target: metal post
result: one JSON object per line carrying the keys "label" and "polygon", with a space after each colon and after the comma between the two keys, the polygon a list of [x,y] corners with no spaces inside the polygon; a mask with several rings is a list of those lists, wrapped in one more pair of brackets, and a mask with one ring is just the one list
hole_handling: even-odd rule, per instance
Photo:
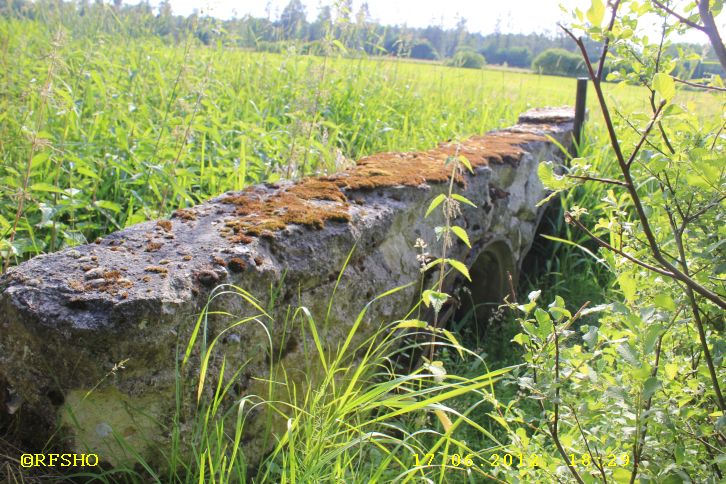
{"label": "metal post", "polygon": [[577,84],[574,123],[573,130],[574,142],[575,146],[573,146],[573,157],[576,153],[577,147],[579,146],[581,139],[582,129],[585,118],[586,108],[587,85],[589,78],[582,77],[577,79]]}

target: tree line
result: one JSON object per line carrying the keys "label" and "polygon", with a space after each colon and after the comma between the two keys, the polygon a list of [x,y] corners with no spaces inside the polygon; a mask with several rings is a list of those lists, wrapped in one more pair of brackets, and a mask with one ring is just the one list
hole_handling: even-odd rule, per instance
{"label": "tree line", "polygon": [[[557,31],[553,34],[533,33],[524,34],[503,32],[498,24],[493,33],[469,32],[466,18],[460,17],[453,28],[433,25],[417,28],[400,25],[383,25],[373,20],[367,3],[363,2],[357,11],[353,10],[352,0],[335,0],[333,4],[320,7],[314,21],[308,21],[307,10],[300,0],[290,0],[278,16],[268,9],[265,17],[255,17],[249,14],[226,20],[217,19],[195,10],[190,16],[175,15],[169,0],[164,0],[155,8],[146,0],[134,5],[126,5],[120,0],[107,4],[100,0],[73,0],[64,2],[17,0],[0,0],[0,14],[34,18],[48,15],[48,11],[54,11],[72,25],[77,24],[81,31],[96,19],[104,18],[103,28],[110,31],[122,29],[124,34],[133,36],[154,35],[180,42],[190,34],[206,45],[221,43],[228,46],[272,52],[292,51],[303,54],[328,55],[333,51],[342,52],[346,55],[391,56],[432,61],[441,61],[453,66],[478,68],[490,64],[529,69],[539,73],[570,76],[585,75],[585,67],[572,42],[564,33]],[[725,75],[710,47],[697,44],[678,43],[670,46],[670,54],[680,53],[683,60],[677,67],[679,77],[700,78],[713,74]],[[601,44],[590,39],[584,39],[585,47],[592,57],[599,55]],[[112,9],[117,22],[109,21],[103,9]]]}

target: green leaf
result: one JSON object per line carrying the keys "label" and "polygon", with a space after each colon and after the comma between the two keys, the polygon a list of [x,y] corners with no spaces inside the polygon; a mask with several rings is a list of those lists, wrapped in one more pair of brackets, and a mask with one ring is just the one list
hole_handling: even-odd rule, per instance
{"label": "green leaf", "polygon": [[634,302],[636,294],[637,288],[636,282],[630,273],[624,272],[619,275],[617,279],[620,286],[626,299],[630,302]]}
{"label": "green leaf", "polygon": [[672,78],[672,77],[664,73],[656,73],[653,78],[652,87],[664,100],[669,101],[675,96],[675,83]]}
{"label": "green leaf", "polygon": [[452,226],[451,231],[460,239],[464,242],[467,247],[471,248],[471,246],[467,232],[461,227],[457,226]]}
{"label": "green leaf", "polygon": [[559,322],[563,319],[572,317],[571,313],[565,307],[565,303],[561,296],[557,295],[552,303],[548,306],[550,313],[555,320]]}
{"label": "green leaf", "polygon": [[662,326],[658,324],[653,324],[647,328],[644,338],[644,353],[649,354],[653,352],[656,343],[659,337],[663,330]]}
{"label": "green leaf", "polygon": [[30,191],[50,192],[63,194],[64,192],[63,190],[55,186],[48,183],[40,182],[41,183],[36,183],[30,186]]}
{"label": "green leaf", "polygon": [[461,195],[457,194],[452,194],[451,197],[452,198],[462,203],[464,203],[473,207],[476,208],[476,204],[475,204],[465,197]]}
{"label": "green leaf", "polygon": [[[398,323],[395,327],[395,329],[414,328],[425,328],[428,324],[427,322],[418,320],[405,320]],[[425,303],[428,307],[428,302],[425,301]]]}
{"label": "green leaf", "polygon": [[342,42],[336,39],[337,40],[333,40],[332,44],[336,46],[344,56],[348,56],[348,51],[347,49]]}
{"label": "green leaf", "polygon": [[433,307],[436,313],[440,311],[443,305],[448,299],[449,295],[445,293],[429,290],[425,290],[422,294],[422,299],[426,307]]}
{"label": "green leaf", "polygon": [[529,338],[526,334],[522,333],[517,333],[519,334],[515,335],[512,341],[521,345],[521,346],[525,346],[525,345],[530,343],[530,339]]}
{"label": "green leaf", "polygon": [[425,272],[438,265],[446,261],[443,259],[439,258],[433,261],[432,261],[425,266],[423,270]]}
{"label": "green leaf", "polygon": [[602,23],[604,17],[605,11],[605,6],[601,0],[593,0],[590,7],[586,13],[588,21],[594,26],[599,27]]}
{"label": "green leaf", "polygon": [[76,172],[82,175],[98,180],[100,180],[100,177],[94,172],[90,169],[86,167],[81,166],[77,166],[79,167],[76,167]]}
{"label": "green leaf", "polygon": [[679,367],[677,364],[671,363],[667,363],[664,368],[665,374],[668,380],[673,380],[678,375]]}
{"label": "green leaf", "polygon": [[446,195],[444,194],[440,194],[432,200],[425,214],[425,217],[428,217],[431,212],[435,209],[446,199]]}
{"label": "green leaf", "polygon": [[638,380],[644,383],[651,376],[652,370],[651,365],[646,362],[642,362],[644,363],[639,367],[634,368],[632,371],[632,375]]}
{"label": "green leaf", "polygon": [[464,166],[468,169],[469,172],[473,174],[473,170],[472,166],[470,162],[467,158],[462,155],[460,155],[457,160]]}
{"label": "green leaf", "polygon": [[549,314],[541,308],[537,308],[534,314],[538,324],[543,325],[547,323],[551,323],[551,319]]}
{"label": "green leaf", "polygon": [[569,179],[555,173],[555,165],[552,161],[548,161],[539,164],[538,169],[538,175],[544,186],[548,189],[557,191],[566,189],[577,184],[577,182],[571,179]]}
{"label": "green leaf", "polygon": [[116,213],[120,212],[122,208],[119,204],[110,201],[104,200],[97,200],[94,204],[96,207],[110,210]]}
{"label": "green leaf", "polygon": [[672,297],[667,294],[660,294],[656,295],[654,299],[655,305],[659,307],[668,311],[676,311],[676,305]]}
{"label": "green leaf", "polygon": [[538,324],[536,335],[542,340],[546,340],[553,331],[553,323],[550,316],[546,311],[541,308],[537,308],[534,314]]}
{"label": "green leaf", "polygon": [[614,482],[619,483],[629,482],[631,475],[631,471],[627,469],[620,467],[616,467],[613,472],[612,476]]}
{"label": "green leaf", "polygon": [[453,333],[452,334],[449,330],[443,329],[442,330],[443,333],[449,341],[453,344],[459,354],[462,358],[464,357],[464,353],[461,345],[456,338]]}
{"label": "green leaf", "polygon": [[657,378],[653,377],[649,377],[644,384],[643,390],[644,398],[648,399],[652,397],[655,392],[661,387],[661,382]]}
{"label": "green leaf", "polygon": [[639,362],[636,351],[630,344],[626,343],[621,343],[617,348],[617,352],[622,358],[624,360],[631,365],[638,366]]}
{"label": "green leaf", "polygon": [[46,162],[49,158],[51,153],[47,152],[41,152],[34,155],[31,161],[31,169],[35,169]]}
{"label": "green leaf", "polygon": [[454,259],[447,259],[446,262],[451,265],[454,269],[461,273],[467,280],[471,281],[471,276],[470,278],[469,272],[466,266],[461,262]]}
{"label": "green leaf", "polygon": [[594,348],[596,346],[598,338],[598,327],[594,326],[589,326],[583,325],[581,328],[582,331],[586,331],[582,338],[590,349]]}
{"label": "green leaf", "polygon": [[533,291],[528,294],[529,303],[522,305],[517,305],[518,309],[526,313],[527,314],[531,312],[535,308],[537,304],[536,302],[541,294],[541,290],[536,290],[538,291]]}

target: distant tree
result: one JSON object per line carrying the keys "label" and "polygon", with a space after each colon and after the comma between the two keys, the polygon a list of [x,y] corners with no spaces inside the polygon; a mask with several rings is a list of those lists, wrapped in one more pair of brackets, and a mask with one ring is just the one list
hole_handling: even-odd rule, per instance
{"label": "distant tree", "polygon": [[445,33],[442,27],[438,26],[429,26],[422,30],[420,37],[428,41],[437,53],[445,53],[444,40]]}
{"label": "distant tree", "polygon": [[495,48],[494,44],[489,44],[487,48],[484,48],[478,51],[484,56],[490,64],[506,64],[510,66],[521,67],[530,67],[532,60],[532,55],[530,49],[524,46],[514,46],[506,48]]}
{"label": "distant tree", "polygon": [[462,49],[465,45],[467,38],[467,32],[468,34],[467,25],[467,20],[463,17],[459,17],[456,25],[455,32],[455,39],[454,43],[451,47],[453,50],[455,52]]}
{"label": "distant tree", "polygon": [[509,66],[522,67],[530,67],[532,60],[532,55],[530,50],[526,47],[514,46],[516,47],[510,47],[505,50],[504,60]]}
{"label": "distant tree", "polygon": [[451,66],[478,69],[483,68],[486,64],[486,60],[484,56],[476,52],[469,50],[459,50],[447,64]]}
{"label": "distant tree", "polygon": [[[159,5],[159,15],[163,17],[171,17],[172,15],[172,9],[171,4],[169,0],[163,0]],[[114,0],[114,2],[118,1],[119,0]]]}
{"label": "distant tree", "polygon": [[363,2],[360,7],[358,12],[356,15],[356,24],[362,25],[371,21],[371,17],[368,4],[367,2]]}
{"label": "distant tree", "polygon": [[585,64],[580,56],[572,52],[563,49],[555,48],[549,49],[539,54],[534,60],[532,64],[532,70],[543,74],[567,76],[579,76],[587,74]]}
{"label": "distant tree", "polygon": [[309,40],[320,40],[326,37],[326,34],[332,29],[333,15],[331,7],[327,5],[323,5],[319,10],[316,20],[310,25],[309,32]]}
{"label": "distant tree", "polygon": [[282,30],[283,37],[287,39],[298,38],[304,29],[306,22],[306,15],[305,8],[301,2],[301,0],[291,0],[283,10],[279,23]]}
{"label": "distant tree", "polygon": [[371,28],[371,17],[368,5],[365,1],[361,5],[355,17],[355,23],[353,27],[352,39],[352,47],[356,49],[363,50],[369,41],[369,39]]}
{"label": "distant tree", "polygon": [[336,0],[334,3],[335,19],[336,23],[350,23],[353,10],[352,0]]}
{"label": "distant tree", "polygon": [[428,40],[424,39],[420,39],[415,42],[411,48],[410,53],[410,57],[418,59],[433,60],[438,58],[438,54],[432,45]]}

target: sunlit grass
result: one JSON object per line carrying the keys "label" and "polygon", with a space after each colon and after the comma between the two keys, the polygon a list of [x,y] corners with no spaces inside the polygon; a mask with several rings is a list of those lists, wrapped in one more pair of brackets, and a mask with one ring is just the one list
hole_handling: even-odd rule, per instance
{"label": "sunlit grass", "polygon": [[[340,170],[362,155],[383,151],[403,151],[429,148],[442,141],[511,125],[522,111],[534,107],[574,104],[575,80],[508,71],[457,69],[429,63],[395,62],[385,59],[353,59],[260,53],[197,44],[191,37],[171,45],[154,36],[137,38],[94,31],[78,31],[48,23],[1,18],[0,43],[4,51],[0,87],[0,250],[15,262],[36,254],[84,242],[125,226],[165,214],[217,194],[256,183]],[[709,95],[682,94],[698,105],[706,117],[715,116],[719,106]],[[626,107],[642,97],[635,87],[614,86],[609,89]],[[595,108],[592,94],[588,105]]]}

